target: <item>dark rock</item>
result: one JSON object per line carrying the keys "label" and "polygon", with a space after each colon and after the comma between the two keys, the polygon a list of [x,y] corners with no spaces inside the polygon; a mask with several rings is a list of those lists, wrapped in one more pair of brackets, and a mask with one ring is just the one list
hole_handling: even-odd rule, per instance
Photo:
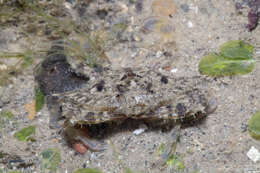
{"label": "dark rock", "polygon": [[260,0],[247,0],[248,5],[250,9],[249,14],[248,12],[248,17],[249,25],[248,23],[247,27],[249,30],[250,31],[254,30],[257,26],[259,17],[260,17],[259,9],[260,7]]}
{"label": "dark rock", "polygon": [[97,12],[96,13],[99,18],[103,20],[105,19],[108,13],[106,10],[102,9],[103,10],[97,10]]}
{"label": "dark rock", "polygon": [[181,4],[180,7],[184,12],[189,12],[189,10],[190,10],[188,5],[186,4]]}

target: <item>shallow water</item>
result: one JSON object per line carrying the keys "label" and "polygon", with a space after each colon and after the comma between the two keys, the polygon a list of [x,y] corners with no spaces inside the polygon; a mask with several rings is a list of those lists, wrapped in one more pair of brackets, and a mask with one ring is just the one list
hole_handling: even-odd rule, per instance
{"label": "shallow water", "polygon": [[[87,27],[87,31],[97,34],[106,41],[104,45],[94,49],[93,58],[104,54],[115,70],[124,67],[138,67],[147,66],[169,74],[173,77],[188,77],[200,75],[198,71],[198,64],[202,57],[210,52],[217,52],[221,44],[231,40],[244,40],[257,48],[259,43],[259,27],[250,32],[246,29],[248,8],[244,8],[241,15],[235,8],[235,2],[220,0],[203,0],[199,1],[189,0],[175,1],[177,11],[169,17],[164,15],[156,14],[152,11],[152,1],[147,0],[137,1],[143,5],[138,4],[138,11],[135,4],[125,0],[118,2],[112,1],[108,2],[100,0],[79,5],[66,2],[56,6],[51,6],[44,11],[62,20],[64,10],[67,16],[72,16],[72,20],[76,22],[82,22],[81,28]],[[14,118],[5,127],[0,136],[0,151],[28,157],[38,157],[41,151],[49,147],[56,147],[61,150],[62,160],[57,172],[72,172],[79,168],[86,167],[97,168],[105,172],[124,172],[125,169],[115,156],[114,147],[119,158],[125,166],[137,171],[146,172],[173,172],[169,167],[162,170],[158,168],[152,168],[152,164],[158,157],[158,147],[167,140],[169,133],[150,129],[136,136],[133,132],[136,127],[109,136],[105,141],[109,143],[106,151],[98,153],[93,153],[89,151],[84,155],[76,154],[66,143],[57,131],[49,128],[49,112],[46,106],[39,112],[33,120],[28,119],[28,111],[24,106],[34,100],[34,83],[33,68],[43,59],[35,57],[33,64],[18,75],[11,76],[13,83],[0,87],[0,110],[9,110],[14,114]],[[182,129],[180,142],[177,147],[177,152],[183,155],[185,168],[183,172],[245,172],[249,170],[259,171],[260,167],[245,155],[252,146],[260,150],[260,143],[251,138],[247,131],[246,127],[248,120],[259,108],[259,96],[260,92],[258,76],[260,72],[256,65],[254,71],[248,75],[220,78],[209,86],[217,98],[218,108],[214,113],[209,115],[203,123]],[[32,20],[26,20],[29,14],[25,12],[20,15],[19,19],[15,18],[10,21],[2,21],[0,36],[0,50],[14,52],[27,50],[28,46],[36,50],[44,48],[48,49],[53,39],[60,39],[59,32],[49,31],[46,25],[52,22],[39,23]],[[20,142],[12,135],[19,130],[30,125],[36,125],[35,142]],[[62,32],[66,33],[67,38],[78,40],[88,48],[89,40],[67,26]],[[1,59],[0,61],[9,66],[16,63],[16,59]],[[22,172],[40,172],[40,168],[37,164]],[[155,18],[159,19],[160,23],[146,22]],[[147,31],[143,32],[143,26],[149,25]],[[83,48],[74,47],[77,53]],[[7,168],[4,164],[0,164],[0,168]],[[45,55],[39,53],[39,57]],[[37,26],[32,28],[32,24]]]}

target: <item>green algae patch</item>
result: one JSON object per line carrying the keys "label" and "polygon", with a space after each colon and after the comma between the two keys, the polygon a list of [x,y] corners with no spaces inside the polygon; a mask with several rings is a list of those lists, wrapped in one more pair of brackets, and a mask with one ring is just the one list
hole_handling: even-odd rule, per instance
{"label": "green algae patch", "polygon": [[163,153],[165,149],[165,144],[163,143],[161,144],[160,144],[157,151],[157,155],[161,156]]}
{"label": "green algae patch", "polygon": [[260,111],[259,111],[255,113],[250,119],[248,123],[249,134],[255,139],[260,140]]}
{"label": "green algae patch", "polygon": [[4,128],[5,127],[5,123],[6,123],[13,118],[13,116],[12,112],[11,112],[7,110],[3,110],[0,114],[0,129]]}
{"label": "green algae patch", "polygon": [[125,171],[125,173],[134,173],[130,168],[126,168]]}
{"label": "green algae patch", "polygon": [[20,141],[26,141],[24,140],[28,141],[29,140],[31,135],[35,134],[35,126],[31,126],[24,128],[17,132],[17,134],[16,132],[14,136]]}
{"label": "green algae patch", "polygon": [[143,172],[139,172],[133,171],[133,170],[129,168],[125,168],[125,173],[141,173]]}
{"label": "green algae patch", "polygon": [[184,171],[185,167],[185,165],[183,159],[180,155],[175,154],[171,154],[168,158],[166,162],[169,167],[174,168],[176,171],[181,172],[179,171]]}
{"label": "green algae patch", "polygon": [[241,74],[241,75],[249,73],[253,71],[254,67],[255,61],[253,57],[254,47],[240,40],[236,40],[234,41],[230,41],[223,44],[220,49],[220,53],[211,53],[203,57],[199,64],[199,69],[200,73],[210,76],[217,77],[226,76],[237,75]]}
{"label": "green algae patch", "polygon": [[60,150],[56,148],[49,148],[41,152],[41,158],[42,168],[44,171],[45,172],[56,172],[57,169],[61,161],[61,157]]}
{"label": "green algae patch", "polygon": [[36,101],[35,108],[36,112],[40,111],[43,107],[45,103],[45,97],[44,93],[39,89],[41,88],[35,88],[35,103]]}
{"label": "green algae patch", "polygon": [[254,47],[252,45],[248,44],[243,41],[239,40],[233,40],[235,41],[230,41],[223,44],[220,49],[220,53],[225,57],[229,57],[230,59],[232,58],[237,59],[246,60],[250,58],[253,58]]}
{"label": "green algae patch", "polygon": [[13,118],[13,116],[12,112],[5,110],[1,112],[0,117],[0,118],[4,118],[9,119],[9,120]]}
{"label": "green algae patch", "polygon": [[6,154],[1,151],[0,154],[0,159],[4,158],[4,157]]}
{"label": "green algae patch", "polygon": [[100,171],[101,170],[90,168],[82,168],[77,170],[73,173],[104,173]]}
{"label": "green algae patch", "polygon": [[175,152],[175,148],[176,149],[173,145],[172,150],[169,155],[164,153],[168,153],[167,150],[168,150],[166,145],[163,142],[158,148],[157,154],[165,160],[165,162],[168,168],[169,168],[175,171],[180,172],[184,171],[185,167],[184,160],[183,161],[183,156]]}
{"label": "green algae patch", "polygon": [[23,58],[24,61],[22,65],[24,69],[25,68],[26,68],[32,65],[33,63],[33,59],[32,55],[30,56],[31,55],[28,55],[24,56],[24,60]]}

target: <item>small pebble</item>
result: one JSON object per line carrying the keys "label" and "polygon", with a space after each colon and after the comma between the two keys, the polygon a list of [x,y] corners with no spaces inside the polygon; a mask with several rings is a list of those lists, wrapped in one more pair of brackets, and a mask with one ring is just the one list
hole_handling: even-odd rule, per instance
{"label": "small pebble", "polygon": [[258,50],[254,53],[257,55],[259,55],[260,53],[260,51]]}
{"label": "small pebble", "polygon": [[181,4],[180,8],[185,12],[188,12],[190,10],[189,5],[185,4]]}
{"label": "small pebble", "polygon": [[161,51],[157,51],[156,54],[156,58],[158,58],[162,56],[163,54],[163,52]]}
{"label": "small pebble", "polygon": [[179,70],[177,68],[173,68],[172,70],[171,68],[171,73],[175,73]]}
{"label": "small pebble", "polygon": [[134,34],[133,36],[132,34],[132,37],[133,41],[140,42],[141,40],[141,38]]}
{"label": "small pebble", "polygon": [[90,160],[93,160],[97,158],[97,155],[95,153],[91,153]]}
{"label": "small pebble", "polygon": [[243,123],[242,122],[241,127],[242,132],[246,132],[248,129],[248,124]]}
{"label": "small pebble", "polygon": [[141,124],[143,125],[139,125],[141,126],[137,129],[132,132],[136,135],[139,135],[146,131],[148,128],[145,124]]}
{"label": "small pebble", "polygon": [[135,135],[139,135],[142,134],[145,130],[146,129],[137,129],[133,132]]}
{"label": "small pebble", "polygon": [[128,7],[124,4],[119,4],[120,9],[122,13],[127,13],[128,11]]}
{"label": "small pebble", "polygon": [[3,70],[7,70],[7,66],[4,64],[0,64],[0,70],[5,71]]}
{"label": "small pebble", "polygon": [[72,9],[71,3],[67,2],[64,3],[65,8],[70,9]]}
{"label": "small pebble", "polygon": [[137,13],[141,13],[143,9],[143,0],[137,0],[135,7],[137,12]]}
{"label": "small pebble", "polygon": [[187,24],[189,28],[192,28],[193,27],[193,23],[190,21],[189,20]]}
{"label": "small pebble", "polygon": [[253,145],[247,153],[247,155],[251,161],[252,160],[255,164],[259,159],[260,161],[260,154],[258,150],[257,150]]}

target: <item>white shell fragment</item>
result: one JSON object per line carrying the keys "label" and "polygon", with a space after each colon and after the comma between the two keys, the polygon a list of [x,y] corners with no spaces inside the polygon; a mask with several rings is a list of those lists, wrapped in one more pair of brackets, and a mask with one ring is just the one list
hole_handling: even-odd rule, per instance
{"label": "white shell fragment", "polygon": [[189,28],[192,28],[193,27],[193,23],[190,21],[189,20],[187,24]]}
{"label": "white shell fragment", "polygon": [[132,132],[136,135],[139,135],[146,131],[148,128],[145,124],[141,124],[143,125],[139,125],[141,126],[137,129]]}
{"label": "white shell fragment", "polygon": [[260,153],[253,145],[247,153],[247,155],[251,161],[252,160],[255,164],[260,158]]}
{"label": "white shell fragment", "polygon": [[175,73],[179,70],[177,68],[173,68],[172,70],[171,68],[171,73]]}

